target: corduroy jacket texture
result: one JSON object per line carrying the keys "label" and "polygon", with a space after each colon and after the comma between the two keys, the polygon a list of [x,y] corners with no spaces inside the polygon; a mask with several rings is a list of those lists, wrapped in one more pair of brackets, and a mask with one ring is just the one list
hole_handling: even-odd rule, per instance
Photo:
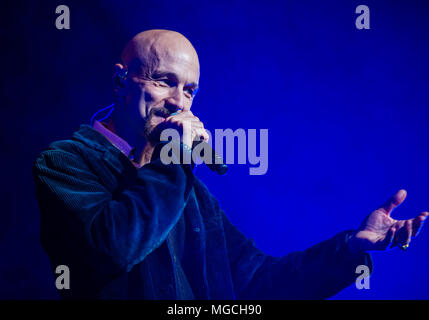
{"label": "corduroy jacket texture", "polygon": [[355,282],[357,265],[367,265],[372,271],[372,262],[369,253],[351,254],[346,244],[350,231],[344,231],[303,251],[292,252],[283,257],[268,256],[262,252],[231,223],[207,188],[193,173],[189,167],[175,164],[164,165],[156,155],[148,165],[138,168],[101,134],[88,125],[82,125],[70,140],[54,142],[36,158],[33,169],[41,218],[41,244],[49,256],[53,271],[59,265],[66,265],[70,271],[70,289],[58,290],[63,298],[86,299],[322,299],[330,297]]}

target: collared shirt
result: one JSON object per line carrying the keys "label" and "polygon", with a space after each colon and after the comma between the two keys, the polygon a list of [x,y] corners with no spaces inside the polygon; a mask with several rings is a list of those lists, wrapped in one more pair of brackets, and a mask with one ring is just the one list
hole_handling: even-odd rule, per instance
{"label": "collared shirt", "polygon": [[127,142],[116,134],[105,127],[101,122],[96,120],[95,122],[94,120],[93,128],[103,135],[106,138],[117,148],[125,155],[126,155],[135,166],[139,168],[142,167],[137,163],[135,161],[135,148],[131,147]]}

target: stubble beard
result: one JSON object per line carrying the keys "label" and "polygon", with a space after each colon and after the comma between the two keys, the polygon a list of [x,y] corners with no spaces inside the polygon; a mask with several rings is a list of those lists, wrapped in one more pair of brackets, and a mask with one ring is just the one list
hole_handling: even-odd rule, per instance
{"label": "stubble beard", "polygon": [[167,108],[163,107],[153,107],[150,111],[146,119],[144,126],[144,134],[147,141],[153,146],[154,146],[160,142],[160,138],[161,132],[163,128],[162,123],[164,122],[155,121],[155,118],[163,117],[165,118],[171,115],[171,112]]}

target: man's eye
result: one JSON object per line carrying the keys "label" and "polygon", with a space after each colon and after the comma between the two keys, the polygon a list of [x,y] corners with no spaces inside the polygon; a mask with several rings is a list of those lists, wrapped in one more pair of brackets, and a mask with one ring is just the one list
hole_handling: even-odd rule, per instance
{"label": "man's eye", "polygon": [[160,82],[163,85],[170,86],[168,87],[174,86],[174,81],[172,81],[168,79],[160,79],[156,81]]}
{"label": "man's eye", "polygon": [[193,89],[185,89],[185,92],[189,94],[190,96],[194,96],[195,92],[195,90]]}
{"label": "man's eye", "polygon": [[186,87],[185,92],[188,94],[192,97],[193,97],[197,94],[198,90],[198,88],[187,88]]}

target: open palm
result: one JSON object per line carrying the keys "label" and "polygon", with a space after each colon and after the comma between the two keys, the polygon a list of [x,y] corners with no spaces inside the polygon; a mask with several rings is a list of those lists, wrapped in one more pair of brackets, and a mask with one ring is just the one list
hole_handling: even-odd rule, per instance
{"label": "open palm", "polygon": [[383,205],[374,211],[366,217],[357,231],[354,236],[354,245],[360,249],[365,251],[372,250],[385,250],[391,243],[391,247],[398,245],[402,246],[410,244],[411,237],[415,237],[421,228],[424,220],[429,214],[428,212],[423,212],[414,218],[406,220],[396,220],[391,217],[391,214],[394,208],[401,204],[405,199],[407,194],[405,190],[400,190]]}

